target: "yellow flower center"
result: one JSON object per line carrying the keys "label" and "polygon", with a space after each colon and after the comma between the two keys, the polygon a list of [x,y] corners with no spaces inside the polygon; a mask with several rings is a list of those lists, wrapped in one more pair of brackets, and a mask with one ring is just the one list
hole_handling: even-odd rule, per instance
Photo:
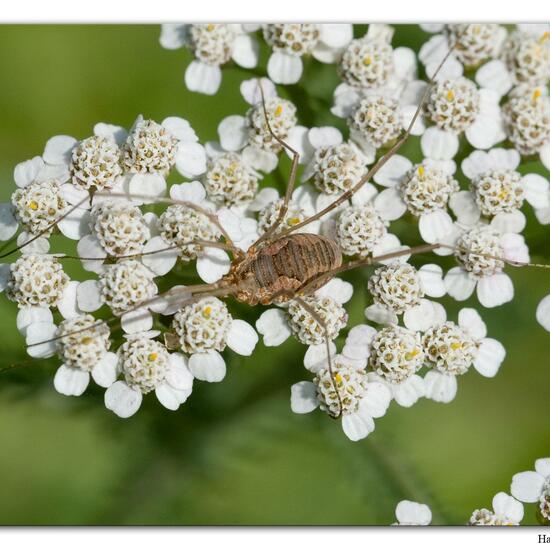
{"label": "yellow flower center", "polygon": [[542,91],[540,88],[536,88],[533,92],[532,97],[533,102],[536,102],[542,95]]}
{"label": "yellow flower center", "polygon": [[417,348],[414,348],[414,349],[406,354],[405,353],[405,358],[408,362],[409,361],[415,358],[420,352],[421,351]]}
{"label": "yellow flower center", "polygon": [[425,169],[422,165],[418,167],[417,171],[419,176],[422,177],[423,177],[425,173]]}
{"label": "yellow flower center", "polygon": [[453,351],[455,351],[462,348],[463,346],[463,344],[459,342],[452,342],[450,346]]}
{"label": "yellow flower center", "polygon": [[212,307],[210,306],[206,306],[203,310],[202,314],[206,319],[210,318],[212,311]]}
{"label": "yellow flower center", "polygon": [[28,205],[31,210],[35,211],[39,208],[39,204],[36,201],[32,200],[31,200]]}
{"label": "yellow flower center", "polygon": [[278,105],[276,109],[275,110],[274,114],[277,118],[278,117],[282,114],[283,110],[283,109],[282,105]]}
{"label": "yellow flower center", "polygon": [[549,39],[550,37],[550,32],[547,31],[540,37],[539,42],[542,43]]}
{"label": "yellow flower center", "polygon": [[208,24],[206,28],[207,28],[207,31],[211,32],[215,29],[215,25],[213,24]]}
{"label": "yellow flower center", "polygon": [[92,342],[92,338],[89,336],[85,336],[87,337],[83,337],[81,341],[82,344],[87,345],[91,343]]}
{"label": "yellow flower center", "polygon": [[455,96],[454,92],[451,90],[449,90],[446,96],[448,101],[450,101],[454,100]]}
{"label": "yellow flower center", "polygon": [[158,358],[158,354],[154,352],[150,354],[149,353],[148,360],[150,361],[154,361]]}
{"label": "yellow flower center", "polygon": [[287,224],[290,226],[294,226],[300,223],[300,218],[296,217],[292,217],[287,220]]}
{"label": "yellow flower center", "polygon": [[343,379],[340,373],[336,373],[334,376],[335,381],[339,384],[343,381]]}
{"label": "yellow flower center", "polygon": [[363,63],[365,66],[369,66],[372,62],[372,58],[369,56],[367,56],[363,59]]}

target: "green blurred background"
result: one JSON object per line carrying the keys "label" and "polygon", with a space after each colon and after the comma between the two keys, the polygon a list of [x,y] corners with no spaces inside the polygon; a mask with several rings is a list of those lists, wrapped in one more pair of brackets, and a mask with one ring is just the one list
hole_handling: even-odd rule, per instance
{"label": "green blurred background", "polygon": [[[490,507],[494,493],[508,489],[513,473],[531,468],[536,457],[550,455],[548,411],[550,379],[547,333],[533,320],[537,302],[550,291],[548,273],[528,269],[512,271],[518,297],[510,305],[482,312],[490,333],[504,343],[509,353],[496,379],[484,379],[473,370],[459,380],[458,396],[450,406],[423,400],[410,410],[393,404],[372,435],[360,443],[349,443],[338,424],[320,413],[296,416],[289,409],[289,385],[309,377],[301,365],[304,349],[291,339],[278,348],[266,349],[261,343],[251,359],[227,353],[228,375],[220,384],[197,383],[190,399],[176,414],[163,409],[151,394],[133,419],[120,420],[103,407],[102,391],[92,385],[81,399],[56,394],[51,383],[57,360],[30,362],[15,326],[16,306],[0,296],[1,364],[6,368],[0,375],[0,524],[350,524],[367,525],[392,523],[397,502],[405,498],[430,504],[436,524],[464,524],[475,507]],[[34,26],[0,26],[0,200],[8,200],[14,188],[12,172],[16,163],[41,153],[46,140],[57,133],[86,138],[99,120],[129,127],[138,113],[157,120],[173,114],[189,119],[202,141],[215,138],[218,122],[228,114],[243,113],[246,108],[237,84],[251,74],[236,67],[225,67],[222,87],[214,98],[187,92],[182,79],[191,55],[185,50],[168,51],[159,47],[159,26]],[[302,124],[344,126],[329,111],[331,94],[337,82],[334,68],[309,60],[301,84],[286,88],[283,94],[297,103]],[[526,234],[536,261],[549,261],[548,233],[530,215]],[[365,289],[367,269],[348,275],[357,291],[350,309],[353,324],[362,321],[362,309],[369,302]],[[393,45],[419,46],[429,37],[416,26],[398,26]],[[284,186],[289,163],[285,160],[265,184]],[[409,142],[406,154],[419,161],[418,139]],[[240,314],[254,322],[262,310],[238,308]],[[535,523],[535,505],[527,505],[525,523]],[[535,160],[524,164],[523,171],[544,171]],[[451,300],[444,300],[452,319],[460,308]],[[411,245],[421,241],[409,229],[405,241]],[[264,73],[268,52],[263,50],[258,74]],[[396,225],[396,232],[404,236],[410,220]],[[354,33],[359,37],[366,28],[358,26]],[[54,250],[64,249],[55,238]],[[83,274],[73,265],[71,274]]]}

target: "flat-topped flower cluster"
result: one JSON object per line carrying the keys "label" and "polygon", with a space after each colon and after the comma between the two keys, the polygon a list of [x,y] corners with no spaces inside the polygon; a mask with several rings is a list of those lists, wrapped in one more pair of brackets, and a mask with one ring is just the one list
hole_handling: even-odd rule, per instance
{"label": "flat-topped flower cluster", "polygon": [[[243,80],[240,90],[248,109],[222,119],[218,126],[218,140],[202,144],[188,120],[174,116],[159,122],[139,116],[130,129],[106,123],[96,124],[90,137],[53,136],[41,154],[14,167],[15,190],[9,202],[0,206],[0,239],[17,244],[19,257],[0,266],[0,286],[19,309],[16,322],[33,358],[59,357],[53,385],[62,395],[81,396],[92,379],[105,390],[105,406],[123,418],[136,413],[145,395],[153,392],[163,406],[174,411],[189,398],[195,382],[221,382],[226,375],[225,353],[252,355],[261,336],[265,346],[279,346],[291,335],[307,347],[303,362],[311,377],[291,387],[291,409],[298,414],[318,409],[340,420],[345,434],[354,442],[370,434],[393,401],[406,408],[425,398],[447,404],[455,398],[459,378],[473,368],[483,376],[495,377],[506,355],[503,345],[489,336],[478,309],[498,307],[514,299],[514,286],[506,268],[531,261],[524,237],[526,202],[542,225],[550,223],[550,190],[547,178],[522,169],[521,162],[535,154],[550,169],[549,28],[521,25],[510,31],[496,24],[429,26],[434,34],[416,54],[411,48],[391,46],[395,28],[372,23],[364,36],[354,37],[352,25],[294,24],[260,25],[211,24],[162,26],[161,43],[166,48],[188,47],[194,58],[185,73],[188,89],[212,95],[219,90],[223,67],[232,60],[247,69],[258,66],[261,39],[269,48],[268,77]],[[277,221],[285,197],[261,180],[277,167],[284,148],[269,130],[300,154],[300,179],[276,234],[305,222],[361,183],[368,171],[408,128],[422,99],[426,99],[410,131],[420,137],[423,159],[416,163],[396,153],[372,177],[326,215],[298,229],[332,238],[348,261],[384,257],[365,272],[364,286],[370,298],[363,323],[351,327],[345,305],[353,298],[354,287],[337,276],[310,295],[259,311],[255,326],[233,316],[229,301],[206,293],[196,301],[183,285],[160,293],[162,278],[182,268],[211,285],[229,273],[237,249],[241,256]],[[307,127],[300,123],[300,106],[281,96],[276,84],[298,83],[309,57],[334,65],[341,82],[334,91],[331,113],[343,121],[339,126]],[[86,281],[71,280],[64,269],[71,256],[49,253],[49,237],[59,233],[76,242],[77,258],[90,276]],[[438,245],[430,259],[421,264],[396,235],[398,221],[407,223],[427,245]],[[437,302],[446,295],[463,302],[475,294],[480,308],[463,307],[455,319]],[[456,46],[431,86],[419,76],[418,59],[431,76],[455,42]],[[550,331],[549,296],[539,306],[536,319]],[[456,266],[444,272],[438,256],[455,256]],[[472,150],[458,163],[455,158],[463,145]],[[170,174],[182,176],[180,182],[168,184]]]}

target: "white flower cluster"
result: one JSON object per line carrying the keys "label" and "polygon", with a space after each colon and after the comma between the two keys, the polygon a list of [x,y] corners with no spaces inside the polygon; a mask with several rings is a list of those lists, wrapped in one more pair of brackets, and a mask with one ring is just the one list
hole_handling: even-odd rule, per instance
{"label": "white flower cluster", "polygon": [[[224,118],[217,127],[218,140],[202,145],[188,121],[174,116],[158,122],[139,116],[129,130],[100,122],[85,140],[57,135],[48,141],[42,155],[17,165],[13,174],[17,188],[9,202],[0,206],[0,240],[15,239],[22,255],[12,263],[0,266],[0,286],[19,309],[17,324],[33,357],[60,357],[53,385],[63,395],[82,395],[91,379],[105,390],[105,406],[122,418],[133,415],[150,392],[169,410],[176,410],[189,398],[195,381],[220,382],[228,370],[222,353],[253,354],[260,333],[266,346],[279,346],[291,335],[307,347],[303,362],[311,377],[291,387],[291,409],[301,415],[317,408],[340,421],[345,434],[353,442],[368,437],[393,402],[410,408],[423,398],[449,404],[456,396],[459,378],[472,369],[489,378],[496,375],[507,354],[473,307],[462,308],[455,319],[437,300],[446,296],[465,302],[475,291],[480,305],[492,309],[513,300],[514,288],[507,267],[530,263],[523,206],[528,202],[540,224],[550,224],[550,186],[546,177],[521,166],[522,156],[536,155],[550,169],[549,36],[525,25],[511,31],[498,24],[430,25],[431,36],[419,51],[392,45],[393,27],[372,23],[364,36],[354,38],[352,24],[278,23],[261,25],[221,24],[163,25],[160,41],[167,50],[185,46],[193,57],[184,74],[188,89],[212,96],[221,88],[222,67],[232,61],[249,70],[258,64],[260,39],[269,46],[268,78],[244,79],[239,89],[248,109]],[[342,119],[342,127],[300,125],[303,109],[274,84],[295,84],[319,62],[331,64],[341,82],[334,91],[331,113]],[[238,280],[242,258],[257,260],[260,253],[277,249],[277,236],[300,225],[299,232],[329,245],[289,251],[288,261],[257,262],[256,279]],[[550,497],[548,459],[541,460],[534,471],[516,475],[510,492],[519,500],[538,503],[540,516],[549,521]],[[346,262],[371,269],[362,285],[369,298],[364,313],[368,322],[349,327],[345,304],[352,298],[354,286],[333,275]],[[240,291],[263,293],[275,276],[273,305],[260,315],[255,327],[233,315],[224,298]],[[519,523],[524,509],[511,497],[499,492],[491,509],[475,510],[469,523],[490,525]],[[62,266],[72,257],[49,254],[49,238],[58,232],[77,242],[78,258],[91,277],[81,282],[70,280]],[[276,168],[283,150],[301,164],[292,194],[263,185],[262,177]],[[429,524],[432,516],[427,506],[404,500],[396,509],[398,524]],[[401,155],[383,156],[407,131],[420,137],[421,159]],[[167,274],[199,277],[206,285],[167,286]],[[432,84],[418,78],[418,60],[431,78],[452,44],[457,44]],[[550,298],[544,298],[535,315],[542,326],[550,331]],[[256,243],[287,207],[280,225],[267,242]],[[414,243],[417,231],[425,244],[409,249],[395,233]],[[448,255],[457,264],[444,272],[437,257]],[[171,184],[175,171],[186,180]],[[109,312],[120,322],[101,321]]]}

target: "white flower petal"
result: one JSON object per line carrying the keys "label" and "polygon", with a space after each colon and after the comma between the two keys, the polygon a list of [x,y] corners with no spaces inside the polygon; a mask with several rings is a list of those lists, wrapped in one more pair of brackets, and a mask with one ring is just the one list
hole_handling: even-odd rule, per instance
{"label": "white flower petal", "polygon": [[283,310],[276,308],[272,308],[262,313],[262,314],[256,322],[256,329],[263,337],[263,342],[266,347],[278,346],[284,342],[291,335],[291,331],[287,322],[285,313]]}
{"label": "white flower petal", "polygon": [[457,385],[456,376],[448,375],[432,370],[427,373],[424,379],[425,397],[434,401],[444,403],[449,403],[455,398],[457,390]]}
{"label": "white flower petal", "polygon": [[177,201],[184,201],[193,203],[199,205],[206,199],[206,192],[202,183],[198,181],[194,181],[172,185],[170,189],[170,197]]}
{"label": "white flower petal", "polygon": [[341,132],[337,128],[329,126],[322,127],[314,127],[309,130],[308,135],[309,140],[313,148],[327,148],[341,144],[343,140]]}
{"label": "white flower petal", "polygon": [[151,312],[145,308],[137,308],[137,309],[129,311],[121,316],[120,321],[121,326],[125,333],[130,334],[145,332],[149,330],[153,327],[153,318]]}
{"label": "white flower petal", "polygon": [[35,238],[35,236],[30,233],[26,231],[22,231],[18,236],[16,242],[18,247],[22,248],[22,254],[46,254],[49,250],[50,245],[49,240],[45,237],[41,237]]}
{"label": "white flower petal", "polygon": [[[311,372],[316,373],[327,367],[328,360],[327,359],[327,347],[324,341],[323,343],[309,346],[304,356],[304,367]],[[333,341],[330,341],[328,349],[332,360],[336,353],[336,347]]]}
{"label": "white flower petal", "polygon": [[64,319],[70,319],[82,314],[82,310],[78,307],[77,296],[77,289],[81,283],[77,281],[69,281],[69,282],[64,289],[60,300],[58,301],[57,306],[58,311],[60,312]]}
{"label": "white flower petal", "polygon": [[14,170],[14,181],[18,187],[23,188],[27,186],[38,179],[39,175],[44,167],[44,162],[41,156],[36,156],[31,159],[17,164]]}
{"label": "white flower petal", "polygon": [[394,69],[397,77],[406,81],[411,81],[417,77],[417,65],[416,54],[411,48],[405,47],[396,47],[393,52]]}
{"label": "white flower petal", "polygon": [[550,477],[550,457],[546,457],[548,458],[541,458],[536,460],[535,463],[535,469],[537,473],[544,477]]}
{"label": "white flower petal", "polygon": [[420,398],[425,396],[426,392],[424,379],[417,375],[413,375],[400,384],[396,384],[392,385],[392,393],[395,400],[400,406],[409,407],[416,403]]}
{"label": "white flower petal", "polygon": [[44,307],[26,306],[19,309],[17,315],[16,324],[20,334],[26,337],[28,327],[35,323],[45,323],[53,325],[53,315],[50,309]]}
{"label": "white flower petal", "polygon": [[474,291],[476,286],[476,280],[470,277],[469,273],[464,270],[460,267],[454,267],[449,270],[445,276],[444,281],[448,294],[456,300],[461,301],[468,299]]}
{"label": "white flower petal", "polygon": [[475,199],[475,196],[472,192],[463,190],[451,195],[449,202],[449,206],[457,218],[460,223],[468,226],[474,224],[479,220],[481,213]]}
{"label": "white flower petal", "polygon": [[55,354],[56,350],[56,341],[52,340],[56,335],[57,328],[52,322],[37,322],[28,326],[26,334],[27,353],[32,357],[39,358],[48,358]]}
{"label": "white flower petal", "polygon": [[412,162],[407,158],[398,154],[396,154],[389,159],[375,175],[373,179],[378,184],[387,187],[393,187],[399,184],[405,175],[413,166]]}
{"label": "white flower petal", "polygon": [[343,48],[353,39],[353,28],[352,24],[345,23],[343,24],[329,24],[325,23],[320,25],[320,33],[319,40],[331,48]]}
{"label": "white flower petal", "polygon": [[472,308],[462,308],[459,313],[458,318],[458,324],[463,330],[477,340],[481,340],[485,338],[487,334],[487,329],[485,324],[478,312]]}
{"label": "white flower petal", "polygon": [[548,295],[542,299],[537,308],[536,313],[536,318],[540,325],[548,331],[550,331],[550,295]]}
{"label": "white flower petal", "polygon": [[[178,256],[178,249],[169,245],[159,236],[151,239],[146,243],[143,249],[144,254],[141,259],[143,264],[147,266],[156,275],[161,276],[166,274],[175,266]],[[153,253],[153,252],[158,251],[160,252]]]}
{"label": "white flower petal", "polygon": [[353,285],[339,278],[333,278],[314,293],[319,298],[329,297],[341,304],[347,303],[351,298],[353,294]]}
{"label": "white flower petal", "polygon": [[242,151],[242,155],[243,161],[253,168],[268,174],[277,167],[278,162],[278,158],[275,153],[253,146],[247,146]]}
{"label": "white flower petal", "polygon": [[67,396],[78,396],[82,395],[88,386],[90,377],[89,373],[80,369],[61,365],[56,372],[53,383],[57,392]]}
{"label": "white flower petal", "polygon": [[198,143],[188,142],[179,143],[175,157],[175,165],[178,172],[184,177],[191,178],[197,176],[206,172],[206,151],[202,145]]}
{"label": "white flower petal", "polygon": [[342,417],[342,427],[345,434],[351,441],[358,441],[368,436],[375,428],[374,421],[369,417],[358,412],[348,414],[344,414]]}
{"label": "white flower petal", "polygon": [[218,90],[221,83],[222,74],[219,66],[208,65],[194,59],[188,66],[185,73],[185,81],[187,88],[191,91],[202,93],[208,95],[214,95]]}
{"label": "white flower petal", "polygon": [[525,471],[516,474],[513,476],[511,486],[511,492],[514,497],[521,501],[530,503],[538,501],[542,492],[543,487],[545,483],[545,477],[534,471]]}
{"label": "white flower petal", "polygon": [[373,304],[364,309],[366,310],[364,312],[366,318],[371,321],[380,324],[388,325],[391,324],[397,324],[398,318],[396,314],[390,310],[380,304]]}
{"label": "white flower petal", "polygon": [[174,411],[178,409],[180,405],[186,401],[191,392],[188,390],[180,390],[173,387],[165,382],[158,386],[155,390],[155,394],[160,403],[166,408]]}
{"label": "white flower petal", "polygon": [[550,170],[550,141],[548,141],[539,151],[539,153],[540,159],[543,164],[547,170]]}
{"label": "white flower petal", "polygon": [[319,404],[315,385],[311,382],[307,381],[302,381],[291,386],[291,411],[298,414],[305,414],[311,412],[317,408]]}
{"label": "white flower petal", "polygon": [[188,367],[193,376],[199,380],[209,382],[218,382],[224,379],[226,372],[226,364],[221,354],[216,351],[210,351],[206,353],[195,353],[189,358]]}
{"label": "white flower petal", "polygon": [[68,238],[75,240],[79,240],[89,232],[90,214],[88,210],[81,208],[77,208],[56,224],[61,233]]}
{"label": "white flower petal", "polygon": [[56,165],[69,165],[71,158],[71,153],[74,146],[78,143],[76,139],[70,136],[62,135],[51,137],[47,142],[42,157],[45,163]]}
{"label": "white flower petal", "polygon": [[493,499],[492,504],[494,512],[500,517],[515,523],[519,523],[523,519],[524,513],[523,505],[514,498],[503,492],[498,492]]}
{"label": "white flower petal", "polygon": [[136,413],[140,406],[142,401],[142,396],[141,392],[130,388],[124,381],[117,381],[106,390],[104,398],[106,408],[112,411],[118,416],[122,418],[127,418]]}
{"label": "white flower petal", "polygon": [[[403,105],[400,110],[401,124],[403,129],[407,130],[410,126],[415,116],[418,109],[418,105]],[[417,115],[413,125],[410,130],[410,134],[416,136],[422,136],[426,129],[426,125],[421,115]]]}
{"label": "white flower petal", "polygon": [[10,264],[0,264],[0,292],[4,291],[6,287],[11,276],[11,269]]}
{"label": "white flower petal", "polygon": [[[298,154],[300,164],[306,164],[311,161],[314,150],[308,138],[308,129],[300,124],[290,129],[286,141],[292,149],[293,148]],[[285,148],[285,151],[288,156],[292,158],[292,153]]]}
{"label": "white flower petal", "polygon": [[481,374],[486,377],[494,377],[497,373],[506,355],[505,347],[501,343],[494,339],[488,338],[484,338],[481,342],[473,362],[475,369]]}
{"label": "white flower petal", "polygon": [[524,214],[519,210],[514,210],[511,212],[502,212],[494,216],[490,223],[491,227],[500,233],[518,233],[522,232],[526,224],[526,219]]}
{"label": "white flower petal", "polygon": [[94,312],[102,307],[103,303],[99,281],[95,280],[88,280],[78,284],[76,291],[76,296],[77,308],[85,312]]}
{"label": "white flower petal", "polygon": [[405,500],[399,502],[396,508],[395,513],[398,522],[403,525],[429,525],[432,519],[432,514],[430,509],[427,505]]}
{"label": "white flower petal", "polygon": [[136,196],[138,202],[141,204],[155,203],[158,197],[164,195],[166,188],[166,180],[161,174],[133,174],[129,180],[128,185],[128,189],[130,196]]}
{"label": "white flower petal", "polygon": [[222,120],[217,129],[220,142],[223,149],[227,151],[237,151],[243,148],[248,141],[248,135],[246,119],[242,116],[238,115],[231,115]]}
{"label": "white flower petal", "polygon": [[181,353],[171,353],[169,361],[169,368],[166,374],[166,382],[175,389],[188,391],[192,390],[193,384],[193,376],[189,370],[187,364],[187,360]]}
{"label": "white flower petal", "polygon": [[502,120],[489,115],[478,114],[475,121],[465,130],[465,134],[470,144],[479,149],[487,149],[493,146],[497,143],[505,139],[506,135],[504,129]]}
{"label": "white flower petal", "polygon": [[14,215],[13,210],[13,206],[9,203],[0,203],[0,241],[6,241],[12,238],[16,233],[18,229],[18,223]]}
{"label": "white flower petal", "polygon": [[550,198],[549,189],[549,183],[547,179],[540,175],[536,174],[527,174],[521,179],[521,183],[524,190],[525,198],[533,207],[538,209],[547,208],[550,206],[549,202]]}
{"label": "white flower petal", "polygon": [[198,142],[198,137],[188,121],[180,117],[171,116],[164,119],[161,124],[165,128],[180,142]]}
{"label": "white flower petal", "polygon": [[197,259],[196,266],[197,273],[202,280],[207,283],[214,283],[220,279],[229,272],[231,265],[230,259],[226,251],[218,248],[206,247]]}
{"label": "white flower petal", "polygon": [[375,197],[374,202],[374,206],[377,211],[383,220],[392,221],[398,219],[406,212],[407,208],[405,203],[401,197],[400,192],[394,188],[389,188],[384,190]]}
{"label": "white flower petal", "polygon": [[303,70],[303,63],[301,57],[288,54],[282,51],[274,51],[270,56],[267,67],[268,76],[276,83],[283,84],[293,84],[299,81]]}
{"label": "white flower petal", "polygon": [[455,134],[442,130],[436,127],[429,127],[424,133],[421,138],[421,147],[423,155],[428,158],[438,160],[452,160],[458,151],[459,145],[459,139]]}
{"label": "white flower petal", "polygon": [[246,34],[242,34],[237,36],[233,44],[232,58],[239,66],[246,68],[253,68],[257,65],[259,57],[259,44],[255,38]]}
{"label": "white flower petal", "polygon": [[120,126],[111,124],[103,123],[99,123],[95,124],[94,129],[94,135],[99,136],[106,137],[111,139],[120,146],[126,141],[128,133],[126,129]]}
{"label": "white flower petal", "polygon": [[513,84],[512,76],[502,60],[496,59],[488,62],[481,66],[476,72],[475,79],[478,85],[482,88],[492,89],[501,96],[504,96],[512,88]]}
{"label": "white flower petal", "polygon": [[252,326],[248,323],[242,320],[234,319],[231,324],[230,329],[227,335],[227,345],[235,352],[244,356],[251,356],[258,341],[258,335]]}
{"label": "white flower petal", "polygon": [[491,276],[480,279],[477,285],[477,295],[480,302],[484,307],[491,308],[499,306],[512,300],[514,296],[514,289],[513,284],[509,276],[504,273],[498,273]]}
{"label": "white flower petal", "polygon": [[166,49],[177,49],[183,46],[187,43],[189,29],[189,25],[176,23],[161,24],[161,33],[159,41],[162,47]]}
{"label": "white flower petal", "polygon": [[108,388],[116,381],[117,375],[117,370],[118,356],[114,353],[110,352],[106,352],[97,364],[93,368],[91,372],[92,377],[97,384],[102,387]]}
{"label": "white flower petal", "polygon": [[353,327],[347,335],[344,347],[341,353],[346,357],[355,361],[362,360],[366,360],[370,354],[370,346],[373,339],[377,333],[376,329],[366,324],[360,324]]}
{"label": "white flower petal", "polygon": [[421,215],[419,219],[419,231],[424,241],[432,244],[446,241],[447,237],[453,232],[454,227],[453,222],[449,214],[443,210],[435,210]]}
{"label": "white flower petal", "polygon": [[359,405],[359,410],[363,415],[367,415],[374,418],[380,418],[385,415],[391,402],[392,396],[391,392],[387,386],[380,382],[369,382],[366,387],[364,394]]}
{"label": "white flower petal", "polygon": [[[253,78],[242,82],[240,86],[240,91],[245,101],[251,105],[255,105],[261,102],[261,93],[262,90],[265,99],[276,96],[276,89],[274,84],[269,78],[262,77],[261,79]],[[259,84],[261,87],[261,92],[260,89]]]}
{"label": "white flower petal", "polygon": [[444,296],[446,292],[446,289],[443,280],[443,270],[438,264],[425,264],[418,270],[418,274],[421,280],[424,291],[428,296],[438,298]]}
{"label": "white flower petal", "polygon": [[437,324],[440,318],[439,314],[440,310],[437,306],[441,306],[440,305],[426,299],[421,299],[418,305],[409,308],[404,312],[404,316],[403,318],[404,324],[408,329],[416,331],[425,331]]}

